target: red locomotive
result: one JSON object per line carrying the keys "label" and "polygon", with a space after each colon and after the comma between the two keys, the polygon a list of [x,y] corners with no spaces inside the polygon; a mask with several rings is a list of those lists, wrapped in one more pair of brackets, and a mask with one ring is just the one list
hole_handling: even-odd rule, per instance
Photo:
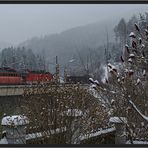
{"label": "red locomotive", "polygon": [[5,67],[1,68],[0,69],[0,85],[11,85],[28,84],[36,84],[40,82],[45,83],[52,80],[53,79],[53,75],[48,72],[40,71],[34,71],[24,70],[19,71],[19,72],[13,69]]}
{"label": "red locomotive", "polygon": [[42,82],[40,83],[45,83],[52,80],[53,79],[53,75],[51,73],[42,71],[33,71],[27,70],[27,72],[23,73],[21,73],[23,80],[26,84],[36,84]]}

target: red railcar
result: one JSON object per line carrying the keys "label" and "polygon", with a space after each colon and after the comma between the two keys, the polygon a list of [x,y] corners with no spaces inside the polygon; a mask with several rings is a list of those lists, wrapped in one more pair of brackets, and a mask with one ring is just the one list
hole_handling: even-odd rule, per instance
{"label": "red railcar", "polygon": [[48,72],[40,71],[29,71],[27,75],[26,76],[25,80],[27,84],[30,83],[34,83],[32,84],[39,83],[42,82],[40,83],[45,83],[51,81],[53,79],[53,75]]}
{"label": "red railcar", "polygon": [[7,68],[3,67],[5,68],[0,68],[0,85],[8,85],[12,84],[10,85],[14,84],[14,85],[18,84],[22,84],[22,78],[18,72],[17,74],[17,71],[13,69],[9,68]]}
{"label": "red railcar", "polygon": [[13,69],[9,68],[7,68],[3,67],[5,68],[0,68],[0,85],[11,85],[28,84],[33,84],[42,83],[46,83],[52,80],[53,79],[53,75],[48,72],[40,71],[28,71],[30,70],[17,71]]}

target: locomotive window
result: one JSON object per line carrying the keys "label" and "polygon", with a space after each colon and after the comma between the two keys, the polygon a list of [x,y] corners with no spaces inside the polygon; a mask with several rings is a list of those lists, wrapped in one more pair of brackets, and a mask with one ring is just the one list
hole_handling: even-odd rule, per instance
{"label": "locomotive window", "polygon": [[11,73],[11,77],[12,75],[14,78],[15,74],[16,73]]}
{"label": "locomotive window", "polygon": [[14,73],[11,73],[8,75],[13,76],[14,76]]}

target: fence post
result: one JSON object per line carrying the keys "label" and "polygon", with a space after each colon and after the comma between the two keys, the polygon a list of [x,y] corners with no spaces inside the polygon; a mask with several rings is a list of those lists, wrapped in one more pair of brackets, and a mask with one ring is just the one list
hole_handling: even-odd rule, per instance
{"label": "fence post", "polygon": [[9,145],[10,144],[26,144],[26,126],[29,122],[26,116],[20,115],[16,115],[12,116],[8,116],[4,117],[3,118],[1,123],[3,131],[7,132],[6,133],[6,137]]}
{"label": "fence post", "polygon": [[66,140],[67,138],[67,143],[70,144],[80,144],[80,136],[79,138],[80,134],[80,119],[82,115],[82,111],[78,109],[68,109],[68,110],[63,112],[62,115],[63,116],[65,116],[68,122],[67,132],[67,136]]}
{"label": "fence post", "polygon": [[127,118],[125,117],[111,117],[109,121],[114,124],[116,129],[115,136],[115,144],[125,144],[126,142],[126,128]]}

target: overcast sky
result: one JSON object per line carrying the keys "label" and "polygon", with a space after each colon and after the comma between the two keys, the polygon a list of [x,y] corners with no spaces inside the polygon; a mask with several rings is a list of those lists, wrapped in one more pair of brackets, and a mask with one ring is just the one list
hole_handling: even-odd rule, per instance
{"label": "overcast sky", "polygon": [[123,4],[125,5],[117,4],[76,4],[72,5],[68,4],[45,4],[47,5],[41,4],[24,4],[26,5],[18,4],[0,4],[0,41],[2,41],[14,44],[18,44],[18,43],[28,39],[35,36],[41,36],[54,33],[58,33],[71,28],[91,23],[96,22],[103,21],[109,19],[118,19],[121,17],[130,18],[133,14],[137,14],[141,12],[146,12],[148,9],[148,4],[134,4]]}

